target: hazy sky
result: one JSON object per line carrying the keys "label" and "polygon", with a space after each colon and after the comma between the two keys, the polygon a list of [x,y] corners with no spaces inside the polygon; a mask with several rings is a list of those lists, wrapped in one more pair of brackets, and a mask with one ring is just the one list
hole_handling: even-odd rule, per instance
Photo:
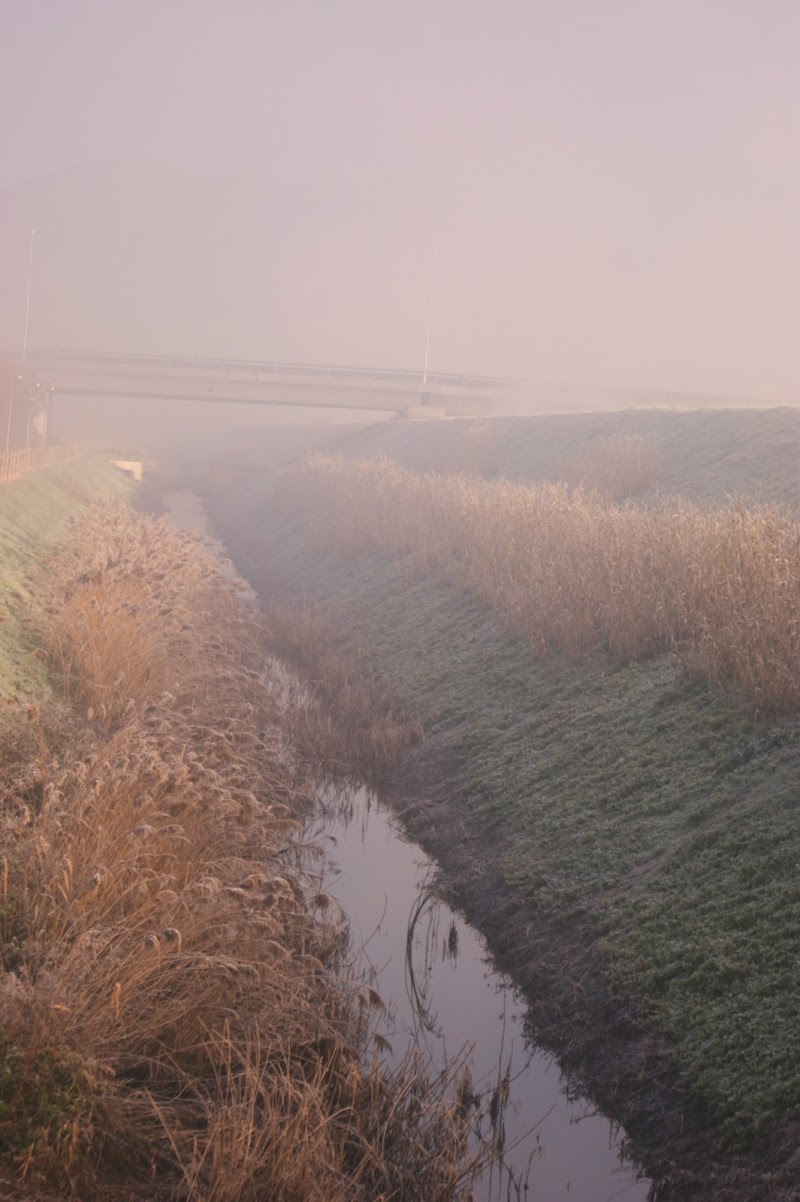
{"label": "hazy sky", "polygon": [[30,328],[32,344],[186,351],[408,366],[422,363],[428,285],[433,265],[432,366],[556,379],[689,388],[800,399],[800,0],[402,0],[214,0],[0,0],[0,272],[0,345],[21,343],[29,228],[38,225]]}

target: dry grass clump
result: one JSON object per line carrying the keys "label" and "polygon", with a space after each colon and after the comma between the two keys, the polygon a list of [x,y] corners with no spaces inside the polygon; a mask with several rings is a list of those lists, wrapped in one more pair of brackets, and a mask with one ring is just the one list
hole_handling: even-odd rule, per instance
{"label": "dry grass clump", "polygon": [[229,580],[189,537],[121,511],[95,511],[77,529],[68,551],[53,562],[47,587],[48,645],[73,698],[89,715],[83,744],[53,760],[37,713],[28,714],[34,756],[4,781],[0,878],[0,1168],[13,1171],[16,1188],[33,1198],[48,1190],[71,1196],[228,1200],[452,1199],[468,1177],[466,1126],[446,1080],[429,1081],[416,1061],[390,1074],[374,1052],[376,1012],[348,960],[346,926],[335,908],[317,908],[319,850],[305,841],[301,827],[308,802],[287,750],[280,709],[263,683],[261,633]]}
{"label": "dry grass clump", "polygon": [[557,471],[558,478],[573,488],[580,488],[612,501],[621,501],[637,496],[655,487],[657,480],[657,463],[654,448],[649,441],[636,434],[616,434],[584,444],[575,452],[562,458]]}
{"label": "dry grass clump", "polygon": [[[54,561],[55,576],[51,577],[47,645],[64,681],[68,698],[85,704],[107,729],[114,725],[132,701],[149,702],[166,690],[172,690],[176,707],[198,704],[194,694],[198,685],[208,694],[210,663],[223,664],[225,673],[244,669],[258,673],[261,663],[253,619],[243,610],[235,589],[207,555],[199,553],[193,541],[172,531],[166,523],[133,520],[123,506],[93,509],[81,522],[78,534]],[[233,682],[224,674],[213,683],[231,699]]]}
{"label": "dry grass clump", "polygon": [[12,791],[21,805],[36,807],[42,803],[43,791],[52,764],[58,765],[60,755],[68,754],[80,730],[80,723],[71,707],[50,700],[44,708],[12,698],[3,698],[0,702],[0,798]]}
{"label": "dry grass clump", "polygon": [[795,518],[773,507],[745,508],[742,504],[707,512],[689,503],[662,504],[645,510],[559,485],[522,486],[452,475],[416,474],[385,460],[351,463],[336,457],[313,456],[289,469],[282,490],[283,503],[302,516],[313,538],[352,556],[370,550],[399,556],[411,554],[422,570],[433,570],[470,591],[493,608],[512,629],[524,635],[543,658],[603,653],[624,664],[674,650],[715,684],[729,687],[762,714],[786,714],[800,707],[800,528]]}

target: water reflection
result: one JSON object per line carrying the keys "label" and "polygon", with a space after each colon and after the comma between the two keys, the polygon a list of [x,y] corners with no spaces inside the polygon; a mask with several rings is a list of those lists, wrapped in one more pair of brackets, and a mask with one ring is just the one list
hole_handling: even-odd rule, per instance
{"label": "water reflection", "polygon": [[[476,1084],[467,1072],[462,1079],[459,1099],[462,1109],[473,1112],[476,1138],[479,1144],[491,1149],[485,1193],[487,1197],[523,1198],[529,1187],[531,1163],[543,1152],[540,1140],[531,1144],[538,1122],[509,1145],[507,1138],[506,1117],[510,1110],[515,1116],[520,1110],[519,1102],[512,1096],[512,1084],[529,1069],[534,1052],[525,1048],[512,1066],[512,1055],[505,1056],[508,1015],[508,988],[504,981],[501,986],[503,1005],[496,1079]],[[415,1038],[418,1044],[424,1044],[435,1064],[438,1050],[428,1037],[440,1042],[444,1040],[444,1031],[433,1008],[435,996],[434,970],[437,963],[450,963],[455,971],[460,947],[459,929],[454,915],[435,893],[434,872],[429,867],[423,879],[409,918],[406,935],[406,994],[413,1017]],[[527,1159],[522,1158],[526,1142],[528,1147]],[[513,1156],[519,1148],[520,1157]]]}
{"label": "water reflection", "polygon": [[387,1061],[397,1063],[416,1047],[424,1050],[436,1071],[469,1053],[469,1070],[460,1075],[459,1102],[473,1117],[477,1138],[493,1144],[497,1156],[475,1187],[476,1202],[500,1202],[533,1197],[549,1202],[604,1202],[613,1198],[644,1202],[649,1188],[630,1165],[620,1162],[618,1133],[607,1119],[568,1097],[556,1065],[544,1052],[530,1046],[524,1035],[524,1008],[508,979],[488,965],[485,945],[479,935],[437,896],[433,866],[420,850],[405,843],[389,816],[363,790],[331,805],[324,829],[332,838],[333,881],[327,886],[349,918],[355,944],[363,943],[371,983],[386,1004]]}

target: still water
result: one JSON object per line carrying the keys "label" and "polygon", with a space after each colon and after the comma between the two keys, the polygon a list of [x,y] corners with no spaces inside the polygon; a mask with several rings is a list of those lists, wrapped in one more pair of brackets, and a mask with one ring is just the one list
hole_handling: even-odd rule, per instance
{"label": "still water", "polygon": [[[483,938],[435,895],[435,867],[419,848],[408,842],[389,813],[362,790],[330,810],[322,829],[331,842],[328,889],[349,919],[354,947],[362,946],[364,964],[389,1011],[383,1031],[392,1046],[387,1058],[398,1062],[408,1048],[419,1047],[427,1051],[434,1073],[468,1049],[474,1090],[489,1100],[495,1095],[504,1101],[495,1121],[503,1124],[503,1160],[487,1170],[474,1189],[477,1202],[509,1202],[518,1198],[539,1202],[645,1202],[649,1186],[619,1154],[620,1136],[608,1119],[592,1110],[591,1103],[571,1100],[554,1060],[528,1042],[524,1032],[524,1005],[507,977],[492,968]],[[164,499],[173,524],[209,538],[202,500],[188,491],[168,493]],[[242,591],[247,600],[256,599],[251,590]],[[215,553],[224,557],[224,550],[215,543]]]}
{"label": "still water", "polygon": [[490,1098],[506,1075],[510,1081],[504,1113],[506,1164],[487,1171],[474,1192],[481,1202],[521,1197],[548,1202],[607,1202],[611,1199],[644,1202],[649,1184],[636,1178],[635,1169],[620,1161],[618,1132],[586,1103],[570,1101],[556,1064],[546,1053],[531,1047],[524,1035],[524,1005],[508,979],[490,965],[484,939],[455,912],[434,897],[434,867],[420,849],[406,841],[393,818],[363,791],[354,796],[349,812],[326,824],[325,830],[336,839],[330,854],[334,870],[328,888],[349,917],[355,946],[361,944],[375,977],[375,986],[390,1009],[387,1033],[395,1059],[415,1043],[427,1049],[435,1067],[458,1055],[466,1044],[470,1049],[474,1090]]}

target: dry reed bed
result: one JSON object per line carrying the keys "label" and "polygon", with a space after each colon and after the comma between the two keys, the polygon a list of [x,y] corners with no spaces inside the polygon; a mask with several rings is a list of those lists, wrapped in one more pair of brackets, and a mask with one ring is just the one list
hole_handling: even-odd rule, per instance
{"label": "dry reed bed", "polygon": [[687,502],[665,502],[649,508],[621,505],[567,485],[523,486],[459,475],[416,474],[384,459],[353,463],[338,457],[314,455],[291,467],[280,489],[284,505],[301,514],[314,539],[347,555],[375,551],[397,556],[412,555],[421,570],[434,570],[490,605],[511,629],[524,635],[543,659],[602,653],[623,664],[668,651],[677,651],[692,668],[747,699],[758,714],[778,716],[800,708],[800,526],[795,518],[773,507],[736,505],[707,512]]}
{"label": "dry reed bed", "polygon": [[[6,1169],[3,1187],[33,1198],[50,1189],[62,1196],[297,1200],[454,1198],[467,1180],[464,1109],[446,1078],[429,1081],[414,1061],[390,1075],[374,1054],[379,999],[350,968],[345,922],[319,886],[318,849],[304,841],[301,821],[309,803],[284,743],[282,710],[263,683],[261,631],[229,581],[195,542],[161,522],[106,510],[93,511],[76,529],[68,549],[52,563],[45,588],[46,644],[82,719],[54,753],[45,716],[8,707],[3,742],[2,976],[0,980],[0,1165]],[[18,741],[26,756],[12,772],[10,745]]]}

